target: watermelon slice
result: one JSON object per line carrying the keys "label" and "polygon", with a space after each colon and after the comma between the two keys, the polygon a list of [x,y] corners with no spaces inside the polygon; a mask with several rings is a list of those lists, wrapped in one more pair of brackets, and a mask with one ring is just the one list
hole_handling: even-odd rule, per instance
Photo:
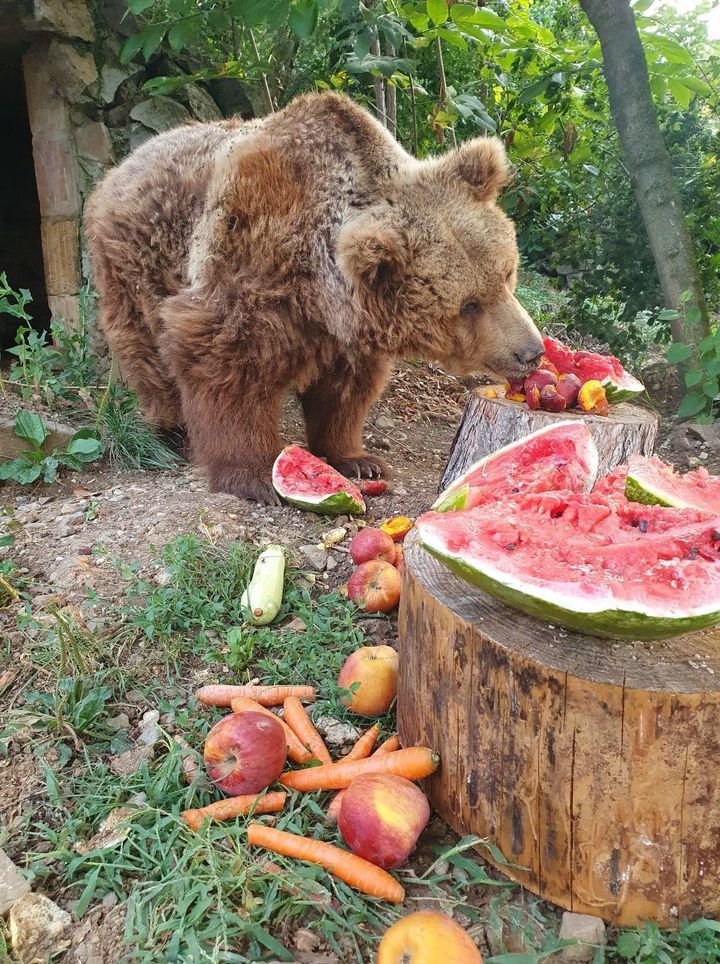
{"label": "watermelon slice", "polygon": [[683,475],[675,472],[673,466],[667,465],[655,457],[633,456],[629,461],[624,492],[628,500],[645,504],[700,509],[720,515],[720,477],[710,475],[707,470],[702,467]]}
{"label": "watermelon slice", "polygon": [[529,495],[513,503],[500,502],[454,513],[427,513],[416,522],[421,544],[462,578],[528,614],[586,633],[615,638],[660,639],[720,623],[720,516],[692,509],[674,509],[628,502],[615,506],[593,502],[592,497],[562,492]]}
{"label": "watermelon slice", "polygon": [[645,390],[642,382],[628,373],[614,356],[606,356],[586,351],[576,351],[547,336],[544,340],[546,358],[554,365],[560,374],[575,374],[583,384],[590,380],[598,380],[605,390],[607,401],[613,404],[628,401]]}
{"label": "watermelon slice", "polygon": [[287,446],[280,454],[274,464],[272,474],[273,485],[283,500],[296,507],[321,514],[333,515],[346,514],[361,514],[365,512],[365,504],[359,488],[326,463],[298,446]]}
{"label": "watermelon slice", "polygon": [[598,467],[598,453],[587,426],[581,420],[550,425],[518,440],[491,454],[473,465],[446,490],[440,496],[431,508],[440,512],[469,508],[527,493],[565,489],[577,492],[587,492],[594,482]]}

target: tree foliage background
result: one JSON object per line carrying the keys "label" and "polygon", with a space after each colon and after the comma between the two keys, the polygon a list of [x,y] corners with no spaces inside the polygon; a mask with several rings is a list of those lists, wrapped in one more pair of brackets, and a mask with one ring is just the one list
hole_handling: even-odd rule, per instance
{"label": "tree foliage background", "polygon": [[[649,346],[669,341],[671,312],[665,310],[647,237],[611,119],[598,39],[576,0],[493,0],[485,6],[444,0],[217,0],[129,0],[128,9],[138,25],[122,51],[124,60],[144,59],[154,76],[146,86],[154,94],[170,93],[180,85],[225,76],[241,80],[258,114],[282,108],[298,92],[321,89],[341,90],[376,111],[405,147],[419,156],[434,154],[481,132],[501,136],[518,173],[502,202],[517,224],[523,260],[564,292],[561,311],[570,329],[599,340],[630,361],[646,355]],[[650,10],[652,0],[637,0],[632,6],[644,48],[656,110],[687,215],[711,318],[720,310],[720,44],[710,41],[700,11],[681,15],[670,4]],[[713,334],[702,372],[689,378],[703,384],[702,405],[717,412],[720,339]],[[674,346],[677,361],[685,361],[683,346]]]}

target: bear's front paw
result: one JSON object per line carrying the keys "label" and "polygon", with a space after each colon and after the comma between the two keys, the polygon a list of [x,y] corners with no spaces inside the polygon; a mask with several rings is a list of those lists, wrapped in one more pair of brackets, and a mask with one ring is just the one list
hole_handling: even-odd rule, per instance
{"label": "bear's front paw", "polygon": [[224,492],[245,499],[268,505],[281,505],[282,503],[272,484],[270,471],[251,471],[245,468],[241,469],[235,466],[214,466],[209,469],[209,484],[211,492]]}
{"label": "bear's front paw", "polygon": [[362,453],[356,456],[349,456],[329,459],[330,463],[342,474],[349,478],[359,479],[364,478],[377,478],[386,477],[390,474],[387,464],[378,456],[368,453]]}

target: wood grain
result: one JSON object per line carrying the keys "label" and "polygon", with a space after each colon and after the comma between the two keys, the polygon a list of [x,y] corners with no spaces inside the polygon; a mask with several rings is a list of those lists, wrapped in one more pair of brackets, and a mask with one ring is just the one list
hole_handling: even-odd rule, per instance
{"label": "wood grain", "polygon": [[475,462],[510,443],[548,425],[565,421],[584,420],[594,438],[599,454],[599,476],[603,476],[614,467],[625,463],[632,454],[652,455],[659,423],[658,416],[649,410],[628,404],[613,405],[607,417],[572,412],[554,413],[530,410],[525,404],[507,401],[503,398],[490,399],[475,391],[468,398],[438,490],[443,491]]}
{"label": "wood grain", "polygon": [[475,833],[492,841],[515,867],[499,867],[509,876],[562,907],[628,926],[649,918],[671,927],[679,918],[720,915],[720,772],[720,629],[657,642],[613,642],[550,626],[514,610],[465,583],[421,549],[412,535],[407,538],[400,615],[399,733],[404,746],[420,743],[435,748],[441,755],[441,768],[425,784],[432,804],[458,833]]}

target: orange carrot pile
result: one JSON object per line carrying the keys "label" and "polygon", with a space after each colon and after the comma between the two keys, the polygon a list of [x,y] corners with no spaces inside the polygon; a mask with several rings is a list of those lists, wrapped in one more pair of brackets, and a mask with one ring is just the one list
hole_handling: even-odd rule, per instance
{"label": "orange carrot pile", "polygon": [[197,831],[205,819],[220,821],[251,813],[259,815],[279,812],[284,806],[287,796],[286,792],[270,792],[263,795],[242,795],[220,800],[202,808],[186,810],[179,815],[193,831]]}
{"label": "orange carrot pile", "polygon": [[310,702],[315,702],[316,692],[312,686],[298,686],[288,685],[284,686],[256,685],[249,684],[243,685],[211,684],[200,688],[194,695],[197,700],[211,706],[222,707],[230,707],[234,698],[247,697],[256,700],[261,706],[281,706],[286,698],[293,697]]}
{"label": "orange carrot pile", "polygon": [[280,723],[284,728],[288,750],[288,755],[293,762],[302,764],[310,761],[313,757],[309,750],[304,747],[294,732],[283,719],[274,714],[251,698],[247,697],[238,697],[233,699],[231,705],[233,712],[259,712],[269,716]]}
{"label": "orange carrot pile", "polygon": [[439,763],[439,756],[427,747],[414,747],[386,753],[379,758],[375,755],[364,759],[344,761],[303,770],[285,772],[280,778],[280,783],[289,788],[306,792],[319,790],[344,789],[358,776],[369,773],[380,773],[401,776],[412,781],[418,780],[428,776],[436,770]]}
{"label": "orange carrot pile", "polygon": [[388,873],[366,860],[333,845],[276,829],[257,823],[251,823],[248,828],[248,841],[250,845],[260,846],[282,855],[320,865],[328,872],[365,894],[394,903],[401,903],[404,898],[404,887]]}
{"label": "orange carrot pile", "polygon": [[284,719],[296,735],[303,746],[309,750],[313,758],[318,760],[325,764],[332,764],[332,759],[320,735],[309,718],[299,698],[290,696],[284,700]]}
{"label": "orange carrot pile", "polygon": [[[377,749],[373,755],[373,758],[381,757],[400,748],[400,743],[398,735],[394,735],[385,740]],[[333,798],[328,807],[327,814],[328,819],[332,822],[337,822],[343,797],[345,791],[341,789]],[[351,758],[349,753],[344,759],[346,761]]]}
{"label": "orange carrot pile", "polygon": [[377,722],[374,726],[361,735],[348,754],[342,759],[346,760],[357,759],[362,759],[370,756],[373,747],[380,733],[380,726]]}

